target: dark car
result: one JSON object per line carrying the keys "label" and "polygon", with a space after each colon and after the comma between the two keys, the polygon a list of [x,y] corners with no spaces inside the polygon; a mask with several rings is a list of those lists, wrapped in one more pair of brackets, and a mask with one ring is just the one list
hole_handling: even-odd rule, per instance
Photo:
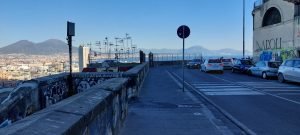
{"label": "dark car", "polygon": [[197,69],[200,68],[201,63],[201,59],[193,59],[193,60],[187,63],[187,68]]}
{"label": "dark car", "polygon": [[233,62],[232,72],[238,72],[247,73],[249,68],[253,66],[253,62],[249,59],[235,59]]}

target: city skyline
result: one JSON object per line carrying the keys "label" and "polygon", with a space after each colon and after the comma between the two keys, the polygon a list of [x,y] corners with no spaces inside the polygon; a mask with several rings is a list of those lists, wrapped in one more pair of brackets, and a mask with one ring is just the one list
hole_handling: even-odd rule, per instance
{"label": "city skyline", "polygon": [[[115,37],[125,37],[125,33],[129,33],[133,40],[133,44],[137,44],[139,48],[155,48],[160,49],[164,48],[177,49],[182,47],[180,39],[176,35],[176,30],[179,25],[184,24],[188,25],[191,29],[191,35],[186,42],[188,47],[199,45],[212,50],[227,48],[242,50],[242,0],[227,1],[222,3],[208,0],[196,1],[172,1],[168,0],[164,1],[139,1],[135,0],[125,1],[91,1],[87,2],[79,1],[57,1],[59,0],[38,2],[33,0],[21,1],[11,0],[13,1],[2,1],[0,5],[0,18],[2,18],[0,25],[0,48],[20,40],[29,40],[35,42],[41,42],[48,39],[59,39],[65,42],[66,34],[66,21],[72,21],[76,23],[76,35],[74,38],[74,47],[91,42],[102,41],[108,36],[113,43]],[[252,12],[254,0],[246,1],[246,50],[252,50]],[[182,12],[177,9],[183,8]]]}

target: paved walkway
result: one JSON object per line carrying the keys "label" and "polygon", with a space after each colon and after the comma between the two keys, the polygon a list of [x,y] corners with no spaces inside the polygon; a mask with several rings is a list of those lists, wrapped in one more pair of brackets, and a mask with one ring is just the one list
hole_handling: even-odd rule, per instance
{"label": "paved walkway", "polygon": [[120,132],[121,135],[198,135],[202,134],[209,135],[216,135],[224,133],[219,130],[216,125],[212,121],[211,116],[207,115],[207,109],[202,105],[201,101],[197,100],[191,96],[191,94],[187,92],[183,93],[177,84],[170,76],[166,71],[166,68],[161,67],[159,68],[152,68],[149,73],[146,79],[139,98],[137,100],[130,104],[129,113],[127,117],[123,127]]}

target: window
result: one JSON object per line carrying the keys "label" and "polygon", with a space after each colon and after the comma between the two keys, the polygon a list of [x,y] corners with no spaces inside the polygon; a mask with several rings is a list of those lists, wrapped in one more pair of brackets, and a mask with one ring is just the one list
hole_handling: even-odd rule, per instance
{"label": "window", "polygon": [[[257,65],[255,66],[260,67],[265,67],[266,66],[264,61],[261,61],[255,64]],[[249,64],[248,63],[248,65],[249,65]]]}
{"label": "window", "polygon": [[221,60],[217,59],[211,59],[207,62],[210,63],[221,63]]}
{"label": "window", "polygon": [[280,68],[278,67],[282,64],[279,62],[268,62],[268,66],[272,68]]}
{"label": "window", "polygon": [[248,60],[241,60],[241,63],[245,65],[252,65],[252,62]]}
{"label": "window", "polygon": [[280,23],[281,21],[281,15],[278,9],[274,7],[271,7],[271,8],[267,10],[264,16],[262,26],[263,27],[271,25]]}
{"label": "window", "polygon": [[255,65],[256,67],[260,67],[261,66],[261,62],[257,62]]}
{"label": "window", "polygon": [[300,66],[300,60],[295,60],[294,64],[294,68],[295,67],[299,68]]}
{"label": "window", "polygon": [[285,66],[292,67],[293,67],[293,61],[291,60],[289,60],[285,62]]}
{"label": "window", "polygon": [[222,59],[222,62],[231,62],[231,59]]}

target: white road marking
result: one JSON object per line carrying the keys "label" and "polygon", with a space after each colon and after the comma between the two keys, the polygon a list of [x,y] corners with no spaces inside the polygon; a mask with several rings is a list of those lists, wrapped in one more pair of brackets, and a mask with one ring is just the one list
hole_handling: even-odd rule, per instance
{"label": "white road marking", "polygon": [[261,93],[251,90],[251,89],[236,85],[232,84],[224,83],[206,83],[201,82],[203,83],[194,83],[193,85],[197,90],[202,91],[205,95],[214,96],[228,96],[230,95],[234,96],[249,95],[265,95]]}
{"label": "white road marking", "polygon": [[300,90],[264,90],[262,91],[271,92],[300,92]]}
{"label": "white road marking", "polygon": [[245,88],[227,88],[223,89],[201,89],[201,91],[206,91],[204,92],[209,91],[219,91],[223,92],[230,91],[248,91],[251,89]]}
{"label": "white road marking", "polygon": [[208,89],[209,88],[243,88],[240,86],[232,86],[229,85],[225,86],[194,86],[197,88],[201,89],[204,88],[202,89],[206,88]]}
{"label": "white road marking", "polygon": [[[256,91],[267,95],[272,96],[279,99],[294,103],[300,105],[300,102],[286,98],[275,94],[269,93],[263,90],[258,89],[252,86],[253,87],[253,91]],[[239,83],[235,82],[224,79],[213,75],[209,75],[212,77],[216,78],[220,80],[223,80],[224,81],[232,84],[236,84],[247,87],[248,86],[249,88],[249,85],[243,84],[245,82]],[[258,82],[250,82],[253,83],[260,83]],[[270,83],[274,83],[272,82],[267,82]]]}
{"label": "white road marking", "polygon": [[278,93],[275,95],[300,95],[300,93]]}
{"label": "white road marking", "polygon": [[252,91],[233,91],[229,92],[203,92],[207,95],[214,96],[235,96],[250,95],[265,95],[263,94],[258,92]]}

